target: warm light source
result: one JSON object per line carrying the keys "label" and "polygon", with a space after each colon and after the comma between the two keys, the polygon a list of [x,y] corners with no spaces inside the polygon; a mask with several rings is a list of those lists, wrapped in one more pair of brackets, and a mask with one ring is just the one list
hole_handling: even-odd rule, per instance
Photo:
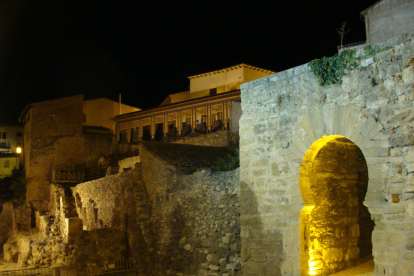
{"label": "warm light source", "polygon": [[21,147],[17,147],[16,149],[16,153],[20,154],[22,152],[22,148]]}

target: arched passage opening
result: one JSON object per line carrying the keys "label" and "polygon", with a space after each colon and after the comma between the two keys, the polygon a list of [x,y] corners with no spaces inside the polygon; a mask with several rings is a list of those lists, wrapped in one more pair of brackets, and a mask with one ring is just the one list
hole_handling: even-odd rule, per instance
{"label": "arched passage opening", "polygon": [[363,203],[367,191],[368,181],[368,171],[365,159],[360,149],[350,140],[345,137],[336,135],[322,137],[311,146],[305,155],[300,170],[300,176],[299,181],[301,193],[306,206],[301,210],[300,219],[301,266],[301,275],[329,275],[354,266],[360,258],[372,256],[372,241],[371,236],[374,225],[367,208]]}

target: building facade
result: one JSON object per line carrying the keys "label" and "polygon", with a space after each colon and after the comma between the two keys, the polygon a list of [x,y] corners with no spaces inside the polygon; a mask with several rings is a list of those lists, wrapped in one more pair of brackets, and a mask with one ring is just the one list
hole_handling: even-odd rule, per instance
{"label": "building facade", "polygon": [[273,74],[274,72],[244,64],[234,66],[210,72],[188,77],[190,81],[190,90],[188,91],[169,95],[160,106],[139,111],[120,115],[115,117],[116,127],[117,141],[122,144],[134,143],[142,140],[169,141],[175,141],[180,138],[210,133],[220,129],[228,130],[232,133],[238,133],[238,121],[241,115],[240,102],[240,86],[242,83]]}
{"label": "building facade", "polygon": [[83,124],[86,126],[101,126],[110,129],[115,133],[115,125],[112,119],[114,117],[121,114],[133,112],[141,110],[138,108],[134,107],[104,98],[97,98],[99,99],[85,100],[83,103],[83,115],[84,113]]}
{"label": "building facade", "polygon": [[0,127],[0,178],[8,177],[12,175],[13,169],[18,169],[21,162],[22,144],[22,139],[23,128],[19,126],[8,126],[4,125]]}
{"label": "building facade", "polygon": [[370,45],[385,41],[398,35],[400,35],[414,32],[414,1],[410,0],[381,0],[368,8],[361,13],[365,22],[367,40],[367,44]]}
{"label": "building facade", "polygon": [[[102,157],[109,157],[116,152],[115,142],[113,130],[115,124],[109,119],[114,116],[114,112],[119,112],[119,103],[104,99],[84,101],[83,95],[29,104],[21,114],[20,121],[24,126],[24,161],[25,173],[28,180],[27,189],[27,202],[32,203],[32,207],[38,211],[43,211],[48,209],[51,185],[55,177],[56,170],[65,169],[71,169],[84,170],[86,166],[98,165],[98,160]],[[125,110],[135,110],[137,109],[126,105],[120,105]]]}

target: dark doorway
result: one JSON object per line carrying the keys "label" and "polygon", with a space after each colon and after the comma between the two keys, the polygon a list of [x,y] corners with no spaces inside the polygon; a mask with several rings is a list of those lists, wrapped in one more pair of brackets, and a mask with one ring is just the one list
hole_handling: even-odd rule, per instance
{"label": "dark doorway", "polygon": [[149,141],[151,141],[151,129],[150,125],[146,126],[143,126],[143,135],[142,140]]}

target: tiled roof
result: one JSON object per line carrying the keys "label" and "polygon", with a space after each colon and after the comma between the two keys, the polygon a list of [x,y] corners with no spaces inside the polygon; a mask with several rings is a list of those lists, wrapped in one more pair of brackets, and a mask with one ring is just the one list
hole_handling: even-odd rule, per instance
{"label": "tiled roof", "polygon": [[224,72],[227,71],[235,70],[236,69],[243,68],[243,67],[251,69],[269,74],[269,75],[272,74],[276,73],[276,72],[264,69],[242,63],[240,64],[226,68],[209,72],[191,76],[187,77],[190,79],[197,78]]}

